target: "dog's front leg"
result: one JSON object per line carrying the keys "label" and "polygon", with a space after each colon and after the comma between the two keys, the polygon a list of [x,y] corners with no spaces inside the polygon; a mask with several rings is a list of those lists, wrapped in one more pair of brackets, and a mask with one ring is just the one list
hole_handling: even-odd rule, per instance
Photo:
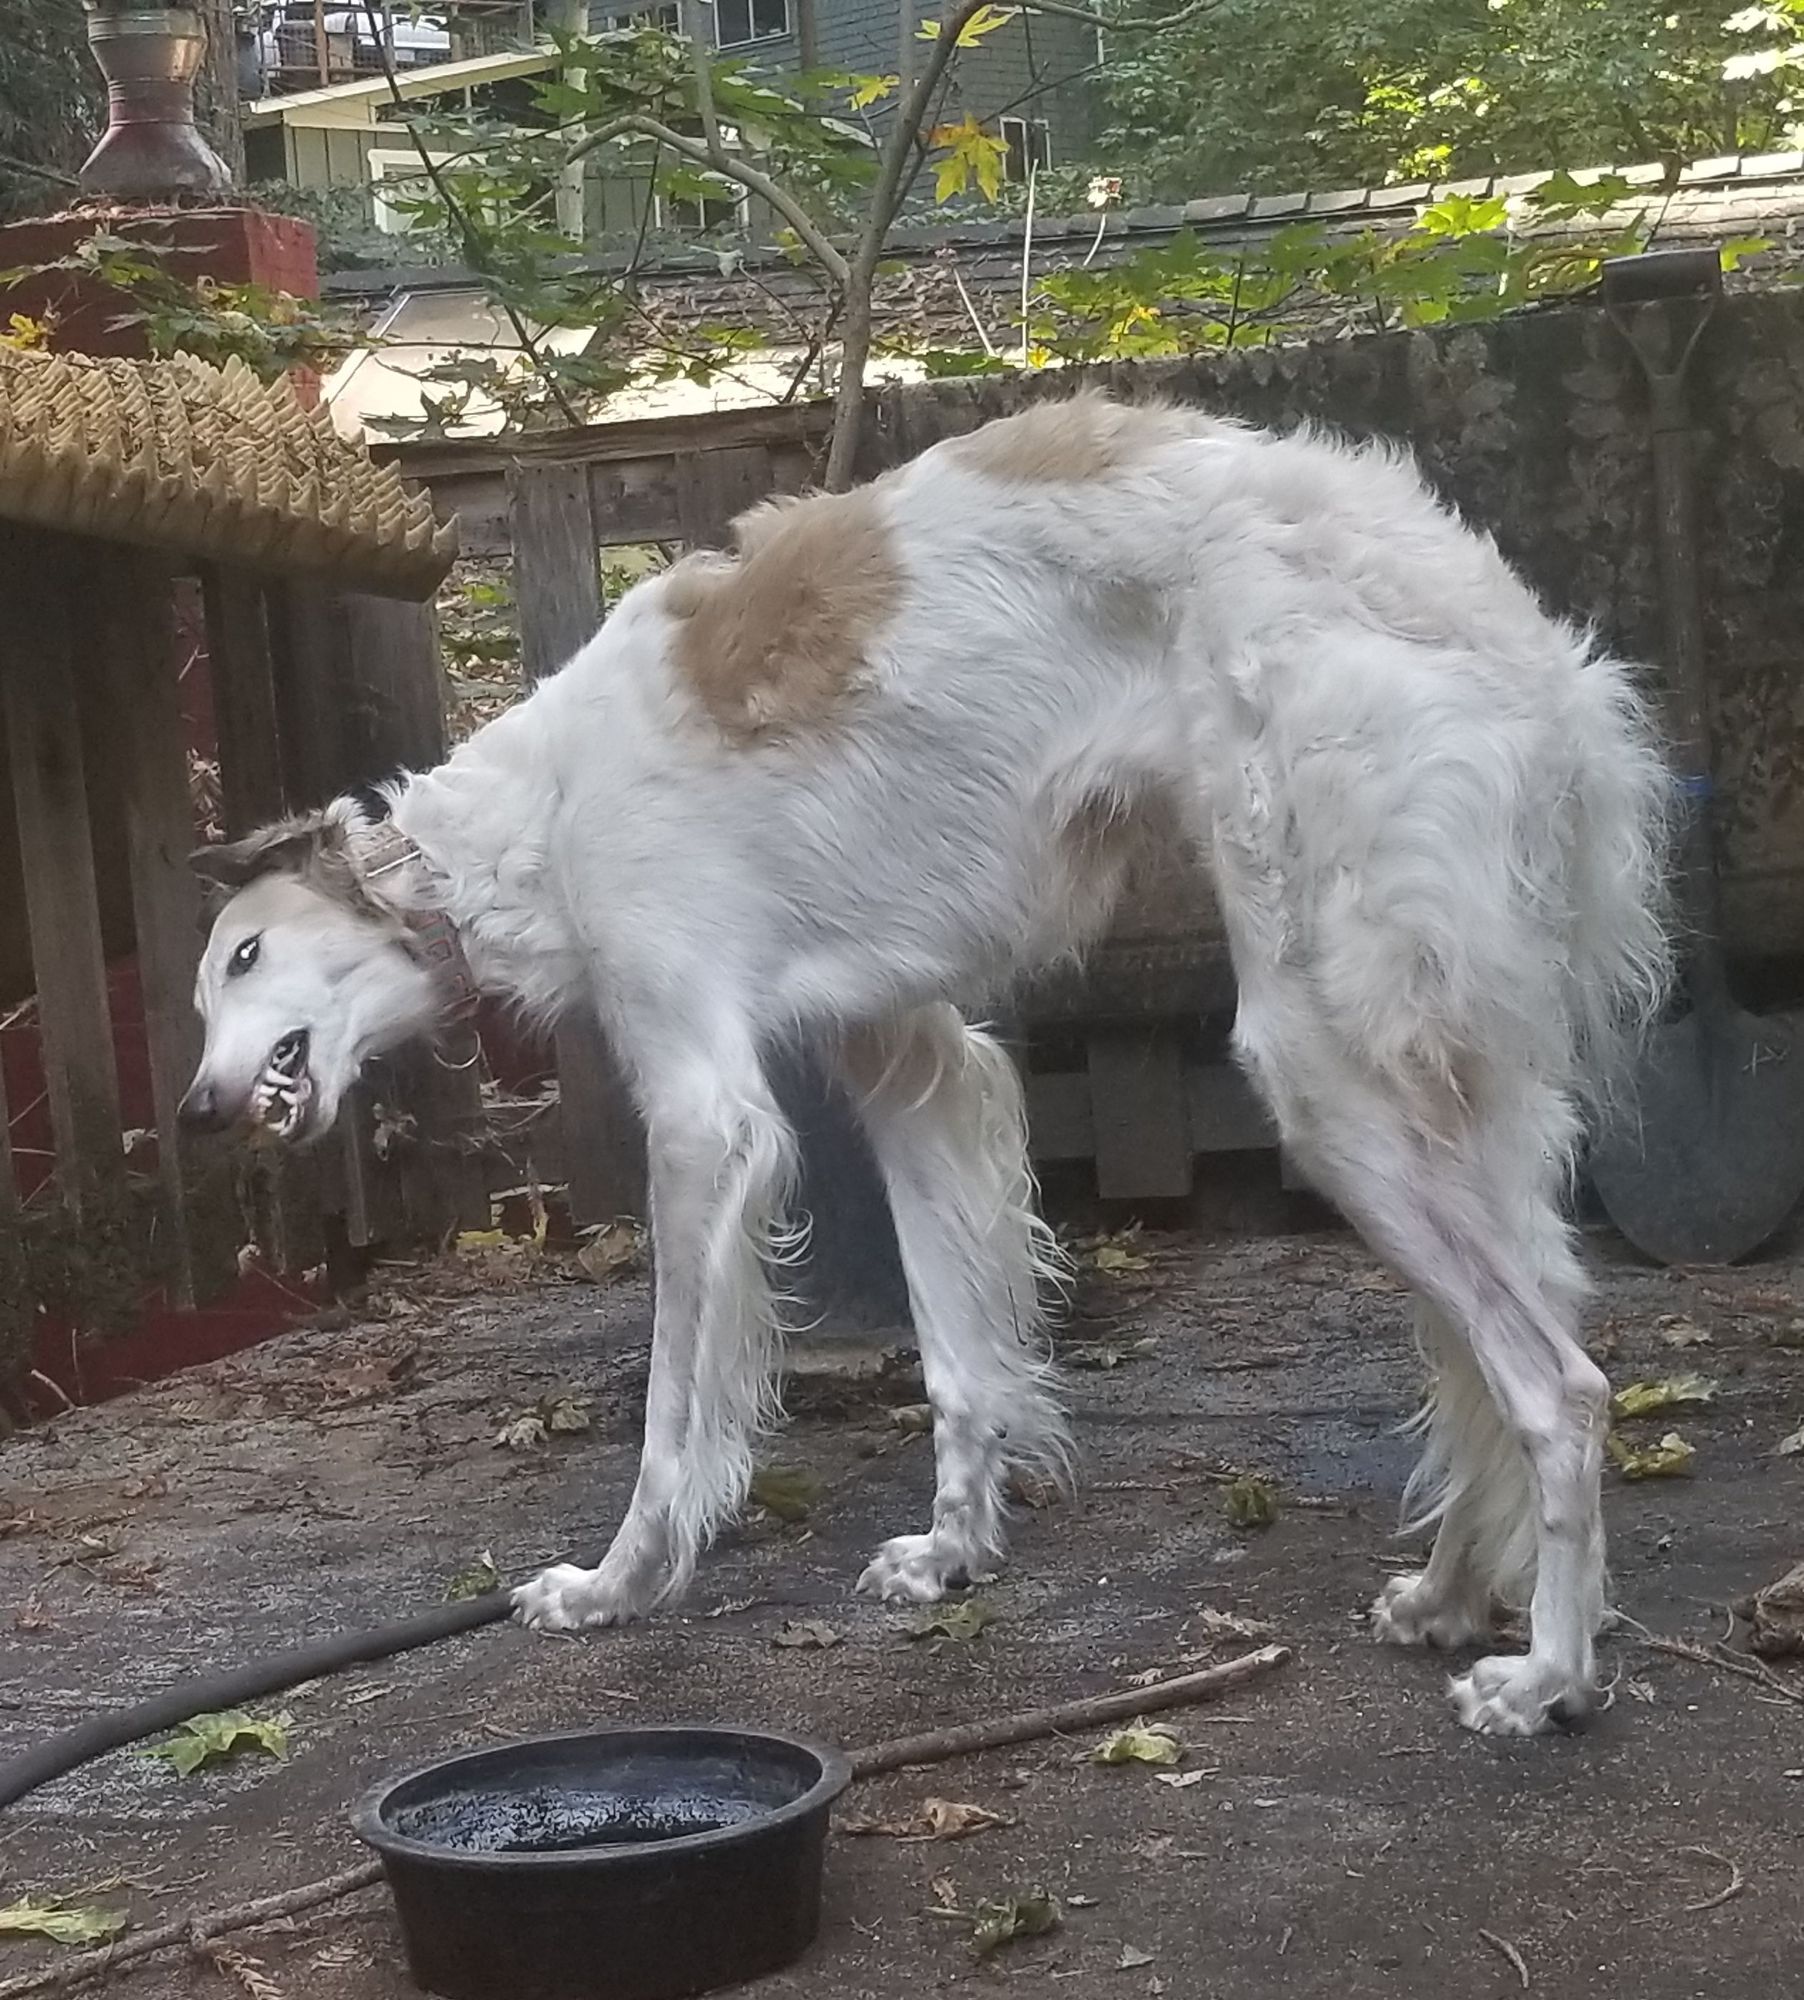
{"label": "dog's front leg", "polygon": [[742,1502],[751,1477],[753,1442],[773,1410],[778,1317],[767,1264],[784,1243],[785,1207],[794,1181],[795,1141],[749,1048],[735,1064],[722,1063],[717,1049],[687,1062],[680,1076],[647,1092],[652,1226],[656,1283],[653,1347],[640,1470],[625,1518],[600,1566],[554,1565],[514,1593],[515,1614],[528,1626],[553,1632],[624,1622],[685,1587],[699,1553]]}

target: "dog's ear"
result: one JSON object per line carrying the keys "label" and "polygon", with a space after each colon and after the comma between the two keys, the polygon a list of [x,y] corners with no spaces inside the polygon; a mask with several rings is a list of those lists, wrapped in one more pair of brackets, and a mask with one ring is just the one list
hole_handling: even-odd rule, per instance
{"label": "dog's ear", "polygon": [[239,889],[261,876],[279,871],[299,874],[337,840],[339,827],[321,813],[275,823],[239,840],[201,847],[189,856],[190,866],[206,882],[228,891]]}

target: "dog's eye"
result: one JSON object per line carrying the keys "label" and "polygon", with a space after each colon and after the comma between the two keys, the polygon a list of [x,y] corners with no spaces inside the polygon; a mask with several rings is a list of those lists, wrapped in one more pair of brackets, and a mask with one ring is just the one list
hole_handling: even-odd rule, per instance
{"label": "dog's eye", "polygon": [[248,972],[257,962],[260,953],[261,937],[259,933],[243,940],[234,950],[229,958],[226,970],[228,977],[241,975]]}

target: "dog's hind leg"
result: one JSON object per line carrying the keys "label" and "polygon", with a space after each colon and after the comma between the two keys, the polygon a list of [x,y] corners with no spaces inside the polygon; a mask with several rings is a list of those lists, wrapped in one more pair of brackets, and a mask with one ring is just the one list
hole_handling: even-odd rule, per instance
{"label": "dog's hind leg", "polygon": [[751,1478],[755,1440],[775,1414],[779,1310],[770,1270],[794,1241],[786,1213],[795,1178],[796,1144],[747,1039],[727,1032],[705,1047],[674,1049],[638,1066],[647,1117],[656,1293],[652,1355],[640,1469],[625,1518],[599,1568],[556,1565],[514,1593],[521,1621],[539,1629],[566,1630],[625,1621],[684,1588],[700,1552],[743,1502]]}
{"label": "dog's hind leg", "polygon": [[860,1578],[860,1589],[892,1600],[929,1601],[996,1570],[1005,1552],[1006,1481],[1012,1466],[1061,1476],[1069,1449],[1043,1335],[1044,1290],[1057,1276],[1057,1249],[1035,1210],[1020,1083],[1009,1057],[990,1037],[968,1027],[952,1007],[935,1004],[847,1038],[839,1067],[858,1104],[887,1186],[908,1283],[935,1428],[936,1489],[930,1529],[887,1541]]}
{"label": "dog's hind leg", "polygon": [[[1593,1641],[1606,1609],[1600,1486],[1607,1384],[1576,1338],[1577,1283],[1564,1283],[1565,1230],[1546,1184],[1519,1183],[1509,1198],[1487,1167],[1482,1120],[1463,1132],[1431,1132],[1393,1089],[1348,1062],[1321,1059],[1320,1048],[1294,1066],[1300,1087],[1275,1089],[1281,1126],[1307,1169],[1384,1259],[1415,1287],[1464,1350],[1455,1379],[1462,1397],[1482,1384],[1490,1410],[1445,1430],[1448,1553],[1434,1573],[1390,1593],[1393,1618],[1440,1615],[1490,1588],[1498,1564],[1533,1567],[1529,1652],[1483,1659],[1450,1689],[1460,1720],[1482,1733],[1533,1734],[1590,1710],[1599,1701]],[[1283,1063],[1282,1051],[1268,1042],[1258,1066]]]}

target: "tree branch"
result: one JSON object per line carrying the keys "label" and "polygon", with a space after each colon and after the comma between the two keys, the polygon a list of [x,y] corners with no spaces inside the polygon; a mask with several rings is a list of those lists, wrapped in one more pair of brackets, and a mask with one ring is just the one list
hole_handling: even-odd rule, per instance
{"label": "tree branch", "polygon": [[941,21],[940,30],[900,104],[885,144],[867,218],[851,261],[846,287],[848,298],[832,437],[823,483],[828,491],[842,491],[850,485],[862,424],[864,375],[872,338],[872,290],[876,268],[902,198],[910,151],[920,134],[928,105],[958,46],[960,35],[986,0],[963,0]]}
{"label": "tree branch", "polygon": [[1165,16],[1110,16],[1061,0],[1012,0],[1020,11],[1073,19],[1109,32],[1154,32],[1188,22],[1192,19],[1215,10],[1224,0],[1192,0]]}
{"label": "tree branch", "polygon": [[[376,10],[375,0],[363,0],[363,10],[377,49],[392,105],[401,116],[427,179],[445,207],[460,235],[464,252],[475,270],[482,270],[475,232],[415,125],[402,94],[390,44]],[[496,299],[524,353],[564,419],[572,427],[580,425],[583,419],[546,362],[530,329],[509,300],[497,294]]]}
{"label": "tree branch", "polygon": [[628,113],[607,122],[579,141],[566,157],[568,163],[624,136],[652,138],[680,155],[739,184],[777,210],[836,285],[844,289],[852,274],[846,258],[788,191],[739,156],[682,133],[644,114]]}

